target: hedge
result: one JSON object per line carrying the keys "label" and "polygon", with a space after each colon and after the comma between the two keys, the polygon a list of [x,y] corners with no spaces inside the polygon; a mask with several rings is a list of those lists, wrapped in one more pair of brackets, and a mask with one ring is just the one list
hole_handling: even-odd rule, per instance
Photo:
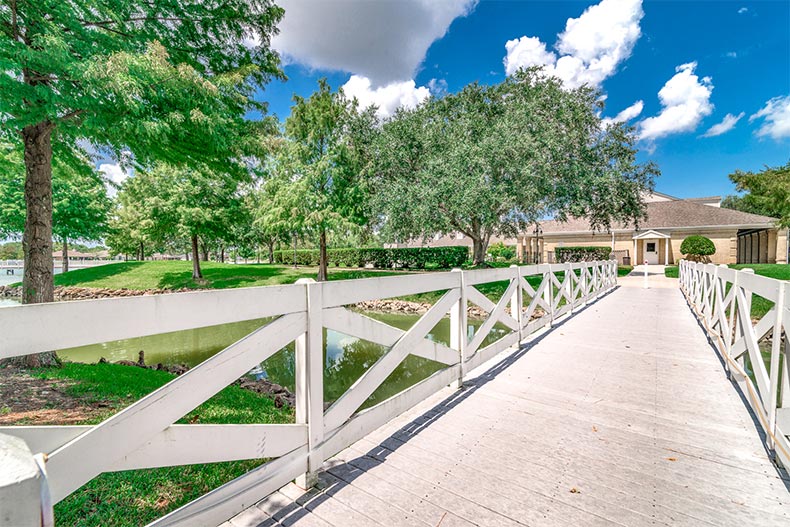
{"label": "hedge", "polygon": [[[371,264],[374,268],[403,268],[414,269],[459,267],[469,259],[469,248],[464,246],[450,246],[446,247],[402,248],[349,248],[327,249],[328,265],[347,267],[364,267]],[[296,251],[296,261],[298,265],[315,266],[319,265],[319,251],[315,249]],[[294,250],[280,250],[274,252],[275,262],[283,264],[292,264],[294,260]]]}
{"label": "hedge", "polygon": [[573,246],[569,247],[559,247],[555,248],[556,261],[561,263],[570,262],[596,261],[609,260],[611,256],[612,252],[611,248],[607,246],[580,246],[576,247]]}
{"label": "hedge", "polygon": [[699,235],[694,235],[686,237],[681,244],[680,249],[681,253],[688,256],[690,260],[704,262],[709,260],[708,256],[714,254],[716,250],[715,245],[709,238]]}

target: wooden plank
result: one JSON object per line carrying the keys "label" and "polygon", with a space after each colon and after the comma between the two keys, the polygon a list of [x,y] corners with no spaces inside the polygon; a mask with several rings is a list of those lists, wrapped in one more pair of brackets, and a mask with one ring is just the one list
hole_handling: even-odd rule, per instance
{"label": "wooden plank", "polygon": [[460,296],[460,290],[452,289],[445,294],[419,321],[402,336],[400,340],[369,369],[340,397],[332,405],[325,413],[325,430],[330,431],[336,429],[352,415],[370,396],[403,360],[420,340],[440,321]]}
{"label": "wooden plank", "polygon": [[53,501],[57,503],[83,484],[107,469],[124,455],[135,450],[155,435],[289,343],[305,330],[305,313],[293,313],[279,318],[242,339],[96,426],[52,453],[47,464]]}
{"label": "wooden plank", "polygon": [[[505,307],[511,299],[511,296],[519,285],[517,280],[512,280],[502,297],[500,299],[495,308],[481,326],[477,330],[467,346],[467,355],[470,356],[475,353],[483,341],[488,335],[501,314],[505,314]],[[518,329],[517,323],[514,329]]]}
{"label": "wooden plank", "polygon": [[326,434],[327,438],[322,446],[323,454],[327,457],[334,455],[389,421],[427,398],[456,380],[458,376],[458,368],[447,368],[434,373],[427,378],[394,396],[374,406],[361,411],[346,423],[337,429]]}
{"label": "wooden plank", "polygon": [[[176,424],[168,427],[134,451],[117,460],[107,471],[114,471],[249,459],[277,457],[307,443],[306,426],[293,424],[262,424],[224,425],[204,424],[190,425]],[[0,432],[19,437],[24,440],[34,452],[50,453],[93,428],[90,424],[67,426],[14,426],[0,427]]]}
{"label": "wooden plank", "polygon": [[73,301],[25,305],[0,308],[0,358],[9,357],[176,331],[268,317],[303,311],[306,307],[303,288],[295,285],[288,285],[168,294],[80,301]]}
{"label": "wooden plank", "polygon": [[370,300],[390,298],[440,290],[451,289],[458,286],[458,278],[453,272],[438,272],[436,273],[412,274],[401,276],[395,276],[326,282],[322,283],[323,291],[323,307],[328,308],[342,306]]}
{"label": "wooden plank", "polygon": [[[472,286],[465,287],[465,289],[467,300],[478,306],[490,314],[496,310],[496,305],[478,290]],[[507,311],[498,311],[496,321],[505,325],[512,330],[517,331],[518,329],[518,323]]]}
{"label": "wooden plank", "polygon": [[254,504],[267,495],[275,491],[307,470],[308,448],[304,446],[296,449],[288,454],[261,466],[204,495],[149,524],[148,527],[211,525],[217,525]]}
{"label": "wooden plank", "polygon": [[[393,346],[405,333],[404,331],[361,314],[341,307],[324,310],[324,327],[345,334],[358,337],[387,347]],[[409,353],[413,355],[443,363],[448,365],[457,364],[459,360],[458,352],[439,342],[423,339],[414,346]]]}

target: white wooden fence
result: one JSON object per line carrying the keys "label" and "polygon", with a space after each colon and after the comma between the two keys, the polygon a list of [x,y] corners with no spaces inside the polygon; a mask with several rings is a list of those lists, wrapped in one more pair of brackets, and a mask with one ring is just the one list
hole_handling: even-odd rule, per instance
{"label": "white wooden fence", "polygon": [[[773,450],[778,461],[785,467],[790,467],[790,443],[787,436],[790,431],[790,367],[787,354],[790,347],[788,332],[790,325],[790,288],[787,282],[757,275],[750,268],[738,271],[723,265],[703,264],[681,260],[679,268],[679,284],[690,306],[706,329],[711,341],[722,357],[731,377],[738,382],[765,433],[768,447]],[[773,304],[766,314],[754,322],[750,314],[754,295],[758,295]],[[760,341],[769,336],[771,340],[770,356],[767,365],[760,348]]]}
{"label": "white wooden fence", "polygon": [[[96,426],[0,426],[0,432],[25,439],[32,452],[46,453],[49,489],[55,504],[102,472],[247,459],[276,458],[155,521],[151,525],[210,525],[220,523],[293,479],[308,486],[323,461],[437,391],[460,380],[472,369],[617,285],[616,261],[537,265],[488,270],[444,272],[319,283],[309,280],[290,285],[59,303],[0,308],[0,358],[273,316],[275,319]],[[181,425],[173,423],[291,342],[296,341],[296,424]],[[322,327],[383,345],[390,349],[324,412]],[[439,300],[406,332],[346,308],[359,302],[433,291],[445,291]],[[410,353],[442,363],[447,366],[398,394],[361,412],[359,408]],[[451,318],[451,346],[426,339],[426,335],[449,311]],[[467,338],[467,302],[477,305],[489,314],[471,338]],[[507,280],[507,289],[497,302],[491,301],[474,286]],[[497,322],[507,327],[510,332],[486,347],[482,344]],[[540,274],[540,284],[535,289],[524,277]]]}

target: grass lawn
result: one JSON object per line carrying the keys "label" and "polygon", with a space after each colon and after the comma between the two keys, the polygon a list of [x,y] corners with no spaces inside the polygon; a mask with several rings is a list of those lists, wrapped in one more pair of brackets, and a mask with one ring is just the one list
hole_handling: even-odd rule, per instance
{"label": "grass lawn", "polygon": [[[142,526],[261,464],[263,460],[240,461],[105,473],[92,480],[54,507],[58,525],[81,526]],[[31,375],[42,378],[66,380],[74,383],[65,388],[66,392],[86,404],[106,408],[106,412],[87,420],[84,424],[91,424],[100,421],[173,379],[174,375],[166,372],[112,364],[87,364],[65,363],[61,369],[32,370]],[[271,398],[230,385],[177,423],[293,423],[293,411],[287,407],[276,408]]]}
{"label": "grass lawn", "polygon": [[[191,277],[191,261],[131,261],[75,270],[55,276],[55,285],[99,288],[144,290],[151,289],[213,288],[217,289],[285,284],[290,284],[301,278],[316,278],[316,267],[300,267],[296,269],[290,266],[277,264],[227,264],[212,262],[202,262],[204,281],[194,281]],[[361,269],[329,269],[329,280],[338,280],[398,275],[408,273],[408,271]],[[478,285],[478,289],[493,301],[497,302],[508,286],[507,280]],[[434,303],[445,291],[435,291],[402,297],[403,300]],[[542,280],[541,275],[525,277],[527,281],[536,289]],[[622,266],[618,268],[618,276],[627,275],[632,267]],[[559,272],[556,277],[562,282],[565,273]]]}
{"label": "grass lawn", "polygon": [[[74,286],[100,288],[144,290],[149,289],[213,288],[220,289],[227,288],[287,284],[293,283],[300,278],[315,278],[317,274],[316,267],[300,267],[296,269],[290,266],[273,264],[228,264],[213,262],[200,262],[205,280],[197,282],[191,278],[192,262],[184,261],[132,261],[114,263],[71,271],[67,273],[55,275],[55,286]],[[329,280],[335,280],[393,275],[403,273],[398,271],[383,271],[367,269],[335,269],[329,268]]]}
{"label": "grass lawn", "polygon": [[679,278],[679,267],[677,266],[666,266],[665,269],[665,276],[669,278]]}

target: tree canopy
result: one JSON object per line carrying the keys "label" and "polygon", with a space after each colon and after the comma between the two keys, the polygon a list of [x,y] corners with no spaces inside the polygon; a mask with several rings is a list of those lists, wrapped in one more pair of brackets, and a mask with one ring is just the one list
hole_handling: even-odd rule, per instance
{"label": "tree canopy", "polygon": [[263,202],[259,222],[274,232],[302,233],[317,238],[321,255],[317,280],[325,280],[327,275],[326,247],[328,234],[333,231],[345,231],[356,228],[366,221],[365,171],[369,163],[369,150],[372,140],[375,120],[373,108],[359,112],[355,101],[347,99],[341,90],[334,92],[323,78],[316,92],[307,99],[295,95],[291,114],[285,122],[285,134],[279,145],[275,156],[268,165],[269,177],[266,187],[270,201]]}
{"label": "tree canopy", "polygon": [[0,64],[4,73],[0,78],[0,141],[24,148],[26,227],[23,235],[25,251],[24,302],[52,301],[52,153],[68,163],[68,154],[81,150],[87,145],[114,154],[118,160],[127,149],[132,163],[142,167],[155,161],[181,165],[205,165],[214,170],[225,171],[239,158],[247,130],[257,125],[245,119],[247,111],[266,109],[252,99],[256,87],[281,74],[278,55],[270,49],[270,39],[284,11],[269,0],[226,0],[147,2],[120,0],[97,2],[90,0],[21,2],[4,0],[0,6]]}
{"label": "tree canopy", "polygon": [[758,172],[749,172],[738,170],[728,176],[735,185],[738,191],[747,193],[741,196],[727,196],[720,206],[776,218],[779,227],[790,227],[790,161],[784,165],[773,167],[766,167]]}
{"label": "tree canopy", "polygon": [[493,235],[515,235],[529,223],[551,214],[562,220],[570,215],[587,217],[593,229],[607,229],[616,221],[637,221],[645,215],[640,193],[651,188],[658,169],[652,164],[636,164],[635,134],[622,124],[602,128],[597,93],[586,87],[565,91],[560,82],[533,69],[522,71],[493,87],[472,83],[458,93],[430,99],[413,109],[400,109],[390,121],[384,124],[377,145],[375,174],[371,186],[382,232],[391,239],[427,238],[439,233],[461,232],[473,240],[474,263],[483,264],[488,243]]}

